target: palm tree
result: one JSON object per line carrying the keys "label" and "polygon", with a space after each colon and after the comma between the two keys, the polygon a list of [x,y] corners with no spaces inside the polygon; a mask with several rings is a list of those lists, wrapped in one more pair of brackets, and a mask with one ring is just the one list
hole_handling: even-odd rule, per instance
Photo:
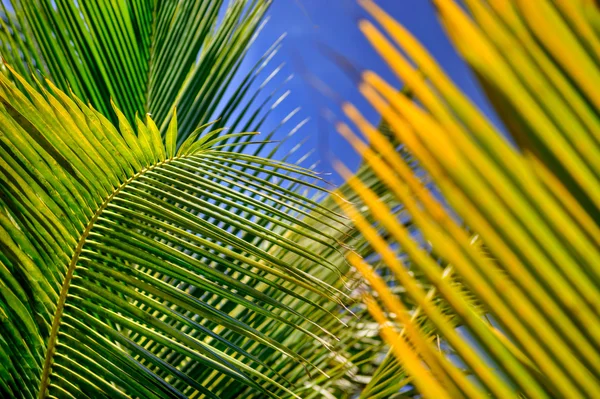
{"label": "palm tree", "polygon": [[407,87],[400,92],[371,71],[364,72],[359,89],[385,119],[376,129],[350,103],[341,108],[363,137],[342,121],[336,126],[365,160],[357,173],[351,175],[340,162],[336,167],[349,181],[335,192],[321,188],[322,176],[306,167],[274,160],[276,152],[254,138],[276,93],[256,104],[263,69],[278,48],[279,40],[235,88],[230,86],[268,8],[268,2],[247,0],[219,1],[11,1],[14,12],[3,7],[0,137],[0,394],[4,397],[139,397],[466,398],[493,397],[598,397],[600,392],[600,316],[598,206],[599,102],[595,88],[600,78],[600,13],[593,0],[464,0],[433,0],[453,42],[476,74],[506,128],[496,128],[450,80],[423,47],[407,31],[370,0],[360,2],[385,33],[363,20],[360,28]]}

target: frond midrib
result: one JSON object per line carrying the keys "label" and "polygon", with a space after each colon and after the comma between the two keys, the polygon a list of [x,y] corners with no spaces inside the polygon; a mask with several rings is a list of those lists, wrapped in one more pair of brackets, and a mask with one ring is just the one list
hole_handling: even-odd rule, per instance
{"label": "frond midrib", "polygon": [[57,338],[65,305],[73,275],[84,246],[90,233],[98,219],[109,204],[117,195],[133,181],[148,172],[160,166],[181,158],[181,156],[177,156],[156,163],[143,169],[128,179],[119,186],[103,201],[89,221],[81,235],[73,254],[66,273],[59,297],[52,323],[51,332],[48,341],[40,383],[38,398],[43,399],[46,397],[45,393],[48,388],[50,380],[50,372],[57,342]]}

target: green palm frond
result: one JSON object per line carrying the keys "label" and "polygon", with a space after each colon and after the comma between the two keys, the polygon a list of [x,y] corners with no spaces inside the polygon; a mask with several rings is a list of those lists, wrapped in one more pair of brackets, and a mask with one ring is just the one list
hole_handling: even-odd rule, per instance
{"label": "green palm frond", "polygon": [[[241,101],[250,84],[256,79],[255,73],[263,67],[260,62],[248,71],[239,87],[235,91],[231,84],[250,45],[259,31],[271,1],[238,0],[225,4],[224,0],[208,1],[109,1],[89,2],[38,0],[11,2],[15,13],[8,12],[3,3],[2,7],[7,19],[3,24],[2,47],[2,58],[18,70],[27,79],[33,74],[40,81],[48,77],[63,91],[72,90],[77,97],[89,102],[115,124],[117,119],[111,105],[113,100],[131,123],[137,114],[150,113],[161,132],[165,133],[175,107],[179,115],[179,145],[198,126],[211,118],[221,104],[220,115],[232,115],[235,109],[242,110],[245,106]],[[221,120],[222,126],[238,128],[225,120]]]}
{"label": "green palm frond", "polygon": [[[164,139],[150,116],[132,126],[118,108],[113,109],[120,123],[118,131],[101,113],[47,83],[52,91],[37,92],[19,75],[13,74],[27,95],[2,75],[1,176],[2,180],[1,219],[2,346],[3,368],[0,388],[5,396],[138,397],[236,396],[245,385],[267,396],[291,395],[295,374],[317,374],[323,359],[308,359],[306,344],[327,353],[334,348],[336,326],[343,316],[343,304],[350,302],[341,278],[348,270],[339,251],[339,239],[345,236],[344,218],[273,181],[273,177],[305,187],[319,188],[305,179],[319,178],[314,173],[300,167],[219,149],[221,142],[235,135],[219,136],[213,131],[189,139],[176,149],[177,117],[172,119]],[[299,217],[310,213],[319,214],[319,229]],[[341,262],[333,262],[322,252],[336,253]]]}
{"label": "green palm frond", "polygon": [[[51,212],[68,217],[60,228],[44,224],[23,207],[16,183],[5,189],[13,195],[5,207],[6,219],[18,227],[7,231],[9,243],[21,230],[26,248],[36,248],[41,275],[52,274],[41,289],[52,289],[59,297],[49,296],[43,324],[36,320],[40,344],[46,349],[55,313],[52,303],[60,298],[66,264],[73,268],[77,306],[66,316],[86,321],[60,324],[69,329],[56,357],[38,354],[31,359],[59,362],[50,375],[52,396],[97,396],[96,389],[110,397],[120,390],[127,395],[248,397],[291,396],[353,395],[371,372],[373,354],[385,351],[375,333],[363,334],[364,325],[375,327],[362,305],[353,305],[354,317],[345,311],[342,303],[353,304],[358,297],[348,298],[354,276],[344,260],[341,243],[355,237],[354,245],[365,246],[329,200],[324,203],[317,173],[256,157],[262,154],[271,159],[284,142],[268,150],[266,145],[297,112],[297,108],[252,146],[252,134],[227,133],[258,131],[274,108],[287,96],[277,89],[265,96],[259,93],[281,72],[279,67],[262,79],[263,73],[281,46],[281,38],[243,75],[235,76],[248,48],[259,32],[270,1],[134,1],[89,2],[11,1],[14,12],[5,8],[0,40],[2,59],[21,73],[18,79],[6,66],[3,70],[39,114],[65,117],[72,134],[65,142],[58,124],[36,128],[31,140],[48,144],[41,146],[54,161],[41,184],[34,178],[27,180],[29,194],[49,190],[38,203],[52,202]],[[18,396],[37,396],[39,364],[32,364],[28,379],[6,385],[5,391]],[[3,375],[3,383],[22,373],[19,363],[11,360]],[[10,271],[20,267],[21,253],[0,259]],[[147,313],[155,324],[131,325],[125,323]],[[75,264],[71,254],[91,227]],[[70,344],[101,348],[94,356]],[[28,235],[42,227],[44,237],[32,242]],[[56,237],[59,248],[49,237],[69,233],[76,242]],[[306,121],[299,122],[283,140],[288,140]],[[97,335],[81,334],[86,322]],[[12,89],[5,96],[10,100],[20,92]],[[74,105],[60,90],[73,93]],[[37,301],[36,294],[29,293],[27,301]],[[353,365],[360,356],[365,367]],[[8,161],[14,155],[10,149],[4,155]],[[76,305],[66,301],[63,311]],[[49,177],[58,172],[58,183]],[[137,244],[142,251],[128,251]],[[156,216],[164,210],[169,217]],[[188,334],[193,341],[181,341]]]}

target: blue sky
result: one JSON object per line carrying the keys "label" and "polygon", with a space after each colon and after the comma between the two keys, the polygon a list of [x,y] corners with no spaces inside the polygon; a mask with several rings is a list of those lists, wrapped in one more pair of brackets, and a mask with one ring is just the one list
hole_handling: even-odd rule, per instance
{"label": "blue sky", "polygon": [[[337,63],[322,49],[324,45],[342,55],[359,70],[370,69],[378,72],[397,87],[401,87],[400,83],[376,54],[357,28],[357,21],[366,16],[355,0],[275,0],[269,13],[270,19],[249,55],[249,60],[256,60],[281,33],[288,32],[283,48],[273,61],[273,66],[286,63],[282,75],[294,73],[294,78],[286,85],[292,92],[277,109],[274,120],[280,120],[298,105],[303,109],[289,121],[288,130],[307,116],[311,119],[297,134],[296,141],[309,137],[303,151],[297,151],[296,158],[313,147],[317,149],[311,159],[322,159],[318,170],[331,171],[332,167],[328,160],[332,156],[342,160],[352,168],[356,168],[360,159],[336,132],[332,125],[319,115],[326,109],[333,110],[337,117],[341,117],[335,101],[330,100],[313,87],[307,78],[307,73],[313,74],[330,87],[339,97],[355,104],[374,124],[380,119],[357,92],[355,84]],[[491,112],[472,75],[447,39],[430,2],[423,0],[377,0],[378,4],[413,32],[428,48],[457,84],[489,114]],[[332,177],[337,184],[340,178]]]}

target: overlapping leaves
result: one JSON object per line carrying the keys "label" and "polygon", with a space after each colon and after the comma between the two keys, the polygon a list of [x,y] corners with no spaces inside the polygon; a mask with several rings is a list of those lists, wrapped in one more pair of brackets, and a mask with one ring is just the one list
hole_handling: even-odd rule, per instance
{"label": "overlapping leaves", "polygon": [[[364,300],[412,385],[405,395],[438,398],[531,397],[597,397],[600,393],[600,326],[598,278],[600,247],[598,240],[598,195],[600,184],[597,163],[600,147],[598,139],[598,95],[593,89],[600,72],[597,4],[586,1],[468,1],[434,0],[449,35],[477,75],[516,144],[506,139],[449,79],[419,42],[406,29],[368,0],[361,2],[381,25],[389,38],[367,21],[361,22],[361,29],[414,96],[415,101],[400,93],[373,72],[365,72],[360,90],[388,122],[397,138],[429,173],[456,216],[416,177],[386,139],[349,104],[344,110],[381,156],[375,154],[342,123],[338,127],[406,209],[419,232],[417,237],[396,218],[388,205],[358,177],[349,177],[349,183],[368,205],[369,212],[392,238],[392,245],[378,236],[359,210],[346,204],[346,211],[435,329],[442,341],[432,341],[429,329],[413,321],[413,314],[364,260],[352,255],[349,259],[368,280],[379,297],[367,295]],[[401,247],[412,265],[439,293],[449,313],[424,290],[422,285],[393,254],[396,245]],[[438,260],[438,256],[450,264],[461,285],[452,284]],[[385,386],[378,377],[367,389],[377,397]],[[485,316],[477,313],[470,302],[474,298],[485,307]],[[434,249],[436,257],[421,247],[422,239]]]}
{"label": "overlapping leaves", "polygon": [[[80,98],[87,101],[116,124],[116,114],[112,111],[111,101],[115,102],[132,124],[136,114],[151,113],[160,131],[164,133],[176,107],[179,112],[179,144],[198,126],[211,118],[219,106],[221,116],[228,116],[245,106],[240,102],[254,79],[253,75],[260,67],[260,63],[245,74],[245,78],[237,89],[230,86],[234,76],[259,29],[270,1],[238,0],[225,4],[224,0],[206,1],[159,1],[151,0],[85,1],[62,1],[37,0],[33,1],[11,1],[12,12],[2,3],[5,19],[1,36],[2,58],[7,61],[32,83],[31,73],[41,80],[48,77],[63,91],[71,90]],[[219,123],[227,123],[226,117]],[[235,129],[232,122],[226,124]]]}
{"label": "overlapping leaves", "polygon": [[[219,143],[235,135],[218,136],[218,131],[201,134],[209,125],[202,127],[177,149],[177,118],[173,118],[164,139],[150,116],[133,127],[115,106],[119,131],[101,113],[54,88],[40,94],[16,73],[13,77],[27,90],[27,95],[2,76],[0,140],[2,189],[1,234],[2,334],[0,388],[5,396],[32,397],[49,395],[53,397],[183,397],[199,395],[234,398],[246,386],[267,396],[291,395],[292,382],[284,376],[298,367],[306,373],[319,373],[315,363],[324,359],[306,359],[289,343],[309,345],[329,351],[336,338],[327,329],[336,330],[342,304],[348,300],[340,277],[346,273],[344,262],[332,262],[320,251],[340,251],[336,235],[345,236],[343,218],[270,179],[274,177],[301,186],[317,188],[305,179],[318,176],[302,168],[219,149]],[[301,215],[309,219],[319,213],[319,229],[297,217]],[[283,360],[265,364],[269,352]]]}

